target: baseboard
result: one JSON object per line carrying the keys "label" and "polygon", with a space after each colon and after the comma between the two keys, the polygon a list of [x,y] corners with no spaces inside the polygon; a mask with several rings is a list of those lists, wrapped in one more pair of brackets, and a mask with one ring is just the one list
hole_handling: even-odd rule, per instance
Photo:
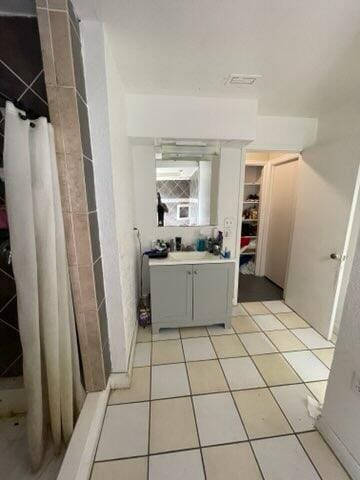
{"label": "baseboard", "polygon": [[89,480],[98,442],[101,431],[109,395],[110,391],[110,380],[105,390],[99,392],[87,393],[84,404],[75,426],[74,431],[67,449],[57,480]]}
{"label": "baseboard", "polygon": [[325,440],[331,448],[343,466],[347,471],[350,476],[353,480],[360,480],[360,465],[335,433],[321,416],[320,416],[316,423],[317,428]]}
{"label": "baseboard", "polygon": [[113,389],[129,388],[131,383],[133,364],[134,355],[136,343],[138,329],[136,324],[134,330],[127,365],[127,372],[112,372],[110,375],[110,388]]}

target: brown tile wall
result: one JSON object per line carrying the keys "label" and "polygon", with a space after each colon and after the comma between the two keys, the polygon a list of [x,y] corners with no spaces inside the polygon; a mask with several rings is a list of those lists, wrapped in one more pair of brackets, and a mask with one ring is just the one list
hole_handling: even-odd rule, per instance
{"label": "brown tile wall", "polygon": [[89,392],[104,389],[110,370],[110,358],[100,243],[99,238],[90,133],[89,132],[88,112],[80,41],[79,26],[71,4],[65,0],[37,0],[37,12],[50,116],[51,121],[55,130],[57,158],[61,190],[68,258],[75,308],[78,333],[86,387]]}

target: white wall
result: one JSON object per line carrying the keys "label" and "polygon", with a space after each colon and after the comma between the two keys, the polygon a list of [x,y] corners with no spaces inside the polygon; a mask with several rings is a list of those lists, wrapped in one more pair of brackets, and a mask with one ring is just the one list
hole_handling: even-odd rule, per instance
{"label": "white wall", "polygon": [[351,390],[351,385],[353,373],[360,374],[360,252],[360,238],[357,239],[356,252],[350,277],[336,349],[322,414],[319,424],[320,430],[347,468],[353,479],[360,480],[360,430],[359,426],[360,396]]}
{"label": "white wall", "polygon": [[[194,243],[201,232],[208,236],[212,234],[213,227],[157,227],[156,212],[156,191],[155,158],[154,147],[146,145],[135,145],[132,150],[134,166],[135,210],[135,224],[141,231],[143,250],[148,249],[151,245],[151,241],[159,238],[167,240],[176,236],[181,236],[185,244]],[[232,235],[224,239],[224,247],[228,247],[234,258],[236,247],[236,230],[238,211],[238,203],[240,180],[241,148],[228,148],[222,147],[221,152],[219,178],[218,205],[218,229],[224,230],[224,219],[228,217],[233,219]],[[147,267],[144,273],[144,291],[148,292],[149,284]]]}
{"label": "white wall", "polygon": [[240,99],[210,98],[152,95],[127,95],[126,100],[128,115],[128,123],[127,132],[129,136],[141,138],[182,138],[228,140],[240,140],[247,143],[255,138],[257,107],[257,99]]}
{"label": "white wall", "polygon": [[254,150],[277,150],[298,152],[311,145],[315,142],[317,133],[317,124],[318,122],[316,118],[294,117],[262,116],[258,116],[257,120],[255,140],[248,147]]}
{"label": "white wall", "polygon": [[[115,218],[118,246],[118,257],[120,272],[121,293],[123,309],[122,314],[125,330],[125,342],[127,355],[129,354],[132,338],[137,320],[137,306],[138,284],[136,264],[138,255],[134,230],[134,202],[133,179],[133,168],[130,145],[126,132],[127,116],[124,91],[122,86],[121,75],[116,66],[107,37],[105,28],[105,53],[109,116],[110,136],[110,141],[113,175],[113,184],[115,207]],[[115,337],[114,341],[119,340]]]}
{"label": "white wall", "polygon": [[126,114],[120,76],[115,67],[109,46],[104,35],[102,24],[96,20],[82,20],[81,25],[85,73],[94,164],[94,174],[101,248],[103,260],[103,270],[112,368],[113,372],[126,372],[130,346],[136,319],[136,306],[137,284],[135,264],[136,264],[136,246],[133,230],[133,184],[131,154],[125,130]]}
{"label": "white wall", "polygon": [[[353,372],[360,373],[360,237],[357,242],[353,240],[350,252],[350,261],[346,262],[345,284],[348,285],[342,316],[336,349],[320,425],[322,431],[337,453],[347,465],[355,465],[352,471],[353,478],[360,479],[360,431],[359,424],[360,396],[351,391],[351,384]],[[342,195],[349,211],[351,202],[352,192],[360,159],[360,112],[357,104],[345,105],[337,110],[319,118],[319,137],[316,147],[311,154],[316,157],[334,155],[343,166],[344,175],[339,180],[338,194]],[[347,179],[347,186],[342,184]]]}

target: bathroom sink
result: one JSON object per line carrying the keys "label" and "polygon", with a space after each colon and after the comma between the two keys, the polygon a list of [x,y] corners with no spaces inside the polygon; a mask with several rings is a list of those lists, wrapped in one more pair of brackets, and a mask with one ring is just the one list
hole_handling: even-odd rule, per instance
{"label": "bathroom sink", "polygon": [[184,261],[205,260],[209,259],[210,260],[216,258],[214,255],[208,252],[204,251],[205,252],[193,251],[182,251],[178,252],[169,252],[168,256],[170,260]]}

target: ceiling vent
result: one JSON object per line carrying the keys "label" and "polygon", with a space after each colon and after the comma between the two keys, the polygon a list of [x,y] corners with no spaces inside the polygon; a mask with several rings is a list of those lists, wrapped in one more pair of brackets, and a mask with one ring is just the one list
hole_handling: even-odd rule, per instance
{"label": "ceiling vent", "polygon": [[233,85],[237,86],[244,85],[253,85],[257,79],[261,78],[263,76],[259,75],[234,74],[230,74],[225,80],[225,85]]}

